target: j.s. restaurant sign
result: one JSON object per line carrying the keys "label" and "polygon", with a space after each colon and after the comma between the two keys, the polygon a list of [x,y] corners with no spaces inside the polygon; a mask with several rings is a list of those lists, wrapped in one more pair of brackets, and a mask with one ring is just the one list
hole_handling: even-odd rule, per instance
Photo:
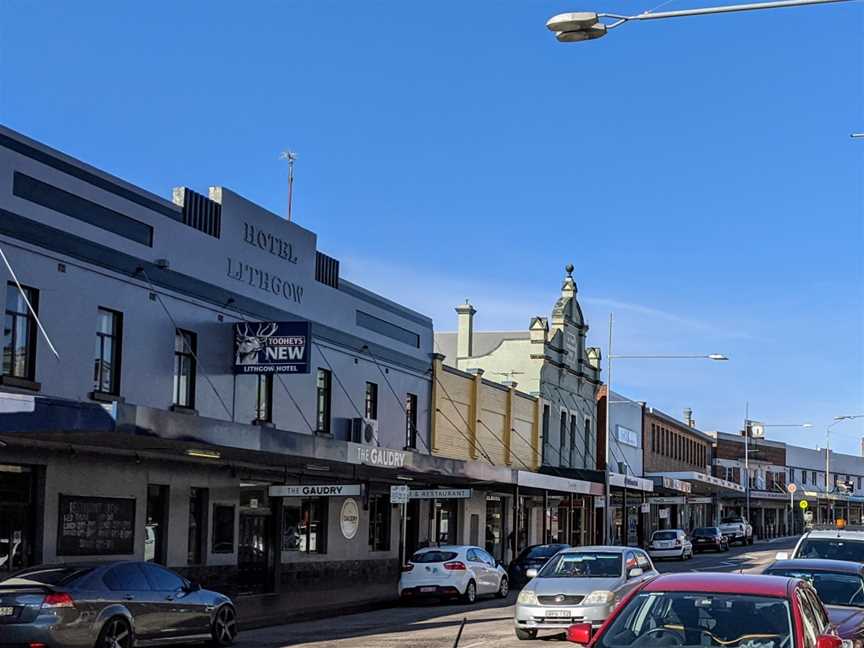
{"label": "j.s. restaurant sign", "polygon": [[285,373],[309,373],[309,366],[311,338],[309,322],[300,321],[296,322],[243,322],[234,324],[234,374]]}

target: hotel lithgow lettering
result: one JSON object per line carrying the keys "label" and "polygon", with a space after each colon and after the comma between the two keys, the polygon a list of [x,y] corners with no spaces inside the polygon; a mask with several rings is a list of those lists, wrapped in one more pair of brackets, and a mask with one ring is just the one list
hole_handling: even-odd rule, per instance
{"label": "hotel lithgow lettering", "polygon": [[302,286],[285,280],[276,275],[255,267],[247,263],[228,257],[227,275],[231,278],[248,284],[261,290],[283,298],[296,303],[301,303],[304,290]]}

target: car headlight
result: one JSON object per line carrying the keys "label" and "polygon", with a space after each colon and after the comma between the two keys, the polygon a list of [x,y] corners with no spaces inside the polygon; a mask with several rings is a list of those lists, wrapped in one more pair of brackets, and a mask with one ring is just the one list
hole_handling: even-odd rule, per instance
{"label": "car headlight", "polygon": [[605,605],[613,603],[615,599],[615,592],[600,590],[599,591],[595,591],[588,595],[582,602],[583,605]]}
{"label": "car headlight", "polygon": [[534,591],[525,589],[521,591],[518,596],[517,603],[523,605],[537,605],[538,603],[537,597]]}

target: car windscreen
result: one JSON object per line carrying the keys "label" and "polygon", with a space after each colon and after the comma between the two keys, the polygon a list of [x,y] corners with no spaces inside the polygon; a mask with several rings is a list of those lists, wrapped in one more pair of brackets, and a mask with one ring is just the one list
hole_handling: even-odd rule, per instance
{"label": "car windscreen", "polygon": [[816,589],[819,597],[825,605],[836,605],[841,606],[864,607],[864,582],[860,576],[855,574],[795,569],[788,569],[769,569],[765,573],[774,575],[798,578],[811,582]]}
{"label": "car windscreen", "polygon": [[411,559],[411,563],[433,563],[446,562],[452,560],[458,556],[458,553],[447,551],[426,551],[424,552],[418,552],[413,555]]}
{"label": "car windscreen", "polygon": [[717,536],[717,528],[696,528],[693,532],[693,536]]}
{"label": "car windscreen", "polygon": [[841,560],[856,562],[864,562],[864,542],[837,538],[812,538],[804,541],[794,558],[802,558]]}
{"label": "car windscreen", "polygon": [[653,538],[655,540],[659,540],[664,541],[669,540],[673,540],[677,539],[677,533],[673,531],[659,531],[654,533]]}
{"label": "car windscreen", "polygon": [[743,523],[743,519],[739,517],[726,517],[721,520],[721,524],[732,524]]}
{"label": "car windscreen", "polygon": [[92,567],[60,566],[30,568],[4,577],[0,577],[0,587],[33,586],[55,586],[68,585],[92,571]]}
{"label": "car windscreen", "polygon": [[726,648],[785,648],[792,645],[792,629],[789,605],[785,599],[734,594],[674,592],[642,592],[630,600],[595,644],[597,648],[647,648],[655,646],[695,647],[710,646]]}
{"label": "car windscreen", "polygon": [[533,560],[545,558],[549,558],[553,556],[564,548],[564,545],[543,545],[530,548],[524,556],[524,559],[529,560]]}
{"label": "car windscreen", "polygon": [[609,578],[620,577],[622,572],[622,554],[613,552],[586,552],[569,552],[561,553],[553,558],[540,570],[538,577],[543,578]]}

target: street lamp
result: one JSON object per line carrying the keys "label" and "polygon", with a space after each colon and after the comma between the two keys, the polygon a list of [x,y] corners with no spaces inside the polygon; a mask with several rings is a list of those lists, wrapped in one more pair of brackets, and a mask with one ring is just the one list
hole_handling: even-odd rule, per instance
{"label": "street lamp", "polygon": [[[630,16],[608,13],[586,12],[574,12],[558,14],[549,19],[546,24],[547,28],[554,33],[558,41],[567,43],[584,41],[596,39],[606,35],[608,31],[628,22],[724,13],[739,12],[851,1],[852,0],[782,0],[778,1],[719,6],[664,12],[645,12]],[[605,23],[600,20],[608,18],[611,22]]]}
{"label": "street lamp", "polygon": [[607,392],[605,412],[606,417],[605,426],[606,441],[604,455],[605,471],[603,543],[606,544],[611,536],[611,525],[612,521],[610,513],[611,504],[610,499],[610,471],[609,467],[610,449],[612,440],[610,408],[613,388],[612,383],[612,359],[705,359],[715,361],[725,361],[729,359],[727,355],[716,353],[707,354],[665,355],[613,355],[613,313],[609,313],[609,329],[607,371]]}
{"label": "street lamp", "polygon": [[825,486],[826,498],[829,492],[830,476],[830,433],[832,427],[844,421],[862,418],[864,418],[864,414],[859,415],[846,415],[836,416],[833,418],[833,422],[826,427],[826,463]]}

